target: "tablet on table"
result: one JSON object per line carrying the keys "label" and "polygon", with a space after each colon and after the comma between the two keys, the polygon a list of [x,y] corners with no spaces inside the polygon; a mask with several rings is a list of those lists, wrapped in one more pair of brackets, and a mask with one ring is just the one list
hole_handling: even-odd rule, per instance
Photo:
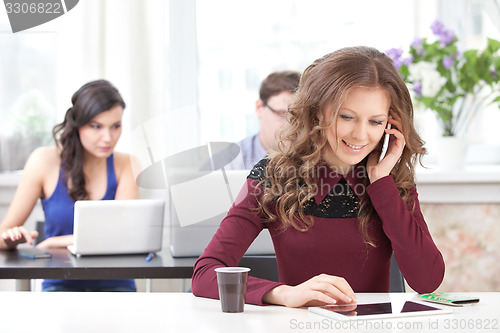
{"label": "tablet on table", "polygon": [[415,316],[446,314],[454,313],[449,309],[444,309],[413,301],[406,301],[402,303],[387,302],[377,303],[358,304],[336,305],[328,305],[317,307],[309,307],[309,311],[337,320],[345,321],[348,320],[357,320],[380,319]]}

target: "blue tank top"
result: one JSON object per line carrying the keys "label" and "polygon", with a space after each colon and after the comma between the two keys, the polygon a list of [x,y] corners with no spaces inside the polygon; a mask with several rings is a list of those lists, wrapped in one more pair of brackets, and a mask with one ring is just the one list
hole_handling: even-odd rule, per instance
{"label": "blue tank top", "polygon": [[[74,210],[75,201],[68,195],[67,188],[63,181],[64,173],[61,167],[57,185],[53,193],[49,198],[43,199],[41,201],[45,217],[44,230],[46,238],[57,236],[73,234]],[[129,287],[135,289],[135,284],[134,280],[44,280],[42,284],[42,289],[50,287],[62,287],[68,289],[80,290],[95,288],[100,288]],[[117,181],[114,168],[113,154],[107,158],[107,186],[105,196],[100,200],[114,200],[117,187]]]}

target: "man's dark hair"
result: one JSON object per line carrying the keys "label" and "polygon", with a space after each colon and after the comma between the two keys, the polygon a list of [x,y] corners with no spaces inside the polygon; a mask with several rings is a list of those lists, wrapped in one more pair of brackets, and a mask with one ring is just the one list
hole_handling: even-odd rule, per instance
{"label": "man's dark hair", "polygon": [[274,72],[268,75],[267,78],[262,81],[260,89],[260,98],[265,104],[273,96],[277,95],[284,91],[288,91],[294,93],[299,85],[300,77],[300,73],[295,71],[282,71],[280,72]]}

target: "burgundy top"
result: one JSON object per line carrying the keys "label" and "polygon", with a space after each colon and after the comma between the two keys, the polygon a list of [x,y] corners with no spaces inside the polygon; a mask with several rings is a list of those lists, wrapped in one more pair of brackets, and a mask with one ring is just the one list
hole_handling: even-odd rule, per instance
{"label": "burgundy top", "polygon": [[[259,194],[258,182],[255,167],[213,238],[195,264],[192,282],[193,295],[218,299],[218,289],[214,267],[236,266],[250,245],[263,228],[268,228],[272,238],[276,254],[280,283],[249,276],[246,298],[246,303],[263,305],[262,295],[280,284],[297,285],[319,274],[324,273],[345,278],[355,292],[389,292],[389,280],[390,261],[393,250],[399,267],[410,287],[418,293],[433,292],[440,284],[444,275],[444,263],[441,253],[434,244],[420,209],[416,188],[411,188],[409,204],[405,204],[391,176],[384,177],[364,188],[358,170],[343,176],[324,166],[328,172],[318,172],[318,191],[315,195],[313,205],[318,205],[317,209],[308,209],[307,215],[313,216],[314,224],[308,231],[302,232],[290,227],[285,230],[281,227],[279,219],[271,223],[262,223],[262,219],[255,211]],[[336,186],[347,183],[350,191],[360,196],[366,191],[376,212],[372,217],[369,233],[376,247],[365,244],[358,227],[357,210],[350,207],[353,203],[357,205],[360,201],[338,200]]]}

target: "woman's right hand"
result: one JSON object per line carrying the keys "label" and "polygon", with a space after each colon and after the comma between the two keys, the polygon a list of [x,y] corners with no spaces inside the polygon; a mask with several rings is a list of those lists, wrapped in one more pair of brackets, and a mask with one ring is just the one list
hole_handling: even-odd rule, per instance
{"label": "woman's right hand", "polygon": [[282,305],[289,307],[318,306],[329,304],[347,304],[356,302],[356,297],[352,289],[348,283],[344,278],[325,274],[320,274],[296,286],[281,285],[272,289],[264,295],[263,300],[265,303]]}
{"label": "woman's right hand", "polygon": [[15,248],[18,244],[25,243],[33,244],[33,239],[38,236],[38,231],[29,231],[22,226],[17,226],[12,228],[8,229],[2,233],[2,238],[4,241],[7,248]]}

